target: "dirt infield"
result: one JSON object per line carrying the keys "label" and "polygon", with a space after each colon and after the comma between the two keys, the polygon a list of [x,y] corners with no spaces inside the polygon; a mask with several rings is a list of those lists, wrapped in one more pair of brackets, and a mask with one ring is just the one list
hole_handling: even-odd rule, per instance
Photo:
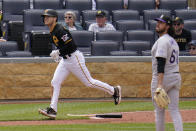
{"label": "dirt infield", "polygon": [[[153,111],[139,111],[137,112],[122,112],[123,116],[122,118],[118,118],[114,119],[115,118],[99,119],[95,119],[71,120],[52,120],[34,121],[0,121],[0,126],[18,125],[54,125],[71,124],[77,124],[102,123],[154,123],[155,120],[154,113]],[[182,116],[183,122],[186,123],[196,123],[196,111],[195,109],[193,110],[182,110],[180,111]],[[172,122],[171,118],[170,117],[168,111],[166,111],[166,122]]]}

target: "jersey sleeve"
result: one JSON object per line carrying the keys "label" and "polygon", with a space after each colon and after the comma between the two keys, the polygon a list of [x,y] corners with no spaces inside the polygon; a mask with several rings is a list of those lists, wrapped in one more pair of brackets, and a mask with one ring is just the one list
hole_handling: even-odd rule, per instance
{"label": "jersey sleeve", "polygon": [[94,30],[93,27],[94,29],[94,24],[90,24],[88,31],[94,31]]}
{"label": "jersey sleeve", "polygon": [[112,24],[110,24],[110,30],[116,30]]}
{"label": "jersey sleeve", "polygon": [[158,57],[167,58],[167,52],[168,50],[167,45],[167,41],[164,40],[166,39],[160,39],[158,42],[157,48],[156,52],[155,57]]}
{"label": "jersey sleeve", "polygon": [[70,42],[71,40],[72,42],[72,38],[71,35],[67,29],[64,28],[66,27],[63,27],[64,29],[60,31],[59,35],[59,39],[65,43],[63,44],[66,44]]}

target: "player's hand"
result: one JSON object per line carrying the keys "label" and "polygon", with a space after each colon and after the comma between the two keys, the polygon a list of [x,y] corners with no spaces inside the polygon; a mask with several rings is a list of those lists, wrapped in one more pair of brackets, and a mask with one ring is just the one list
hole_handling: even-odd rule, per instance
{"label": "player's hand", "polygon": [[50,54],[51,57],[53,58],[55,62],[59,62],[60,60],[61,59],[59,55],[60,55],[60,54],[59,50],[53,50]]}
{"label": "player's hand", "polygon": [[154,94],[154,98],[155,102],[159,108],[163,108],[162,109],[167,107],[170,102],[170,99],[168,95],[163,88],[157,88]]}

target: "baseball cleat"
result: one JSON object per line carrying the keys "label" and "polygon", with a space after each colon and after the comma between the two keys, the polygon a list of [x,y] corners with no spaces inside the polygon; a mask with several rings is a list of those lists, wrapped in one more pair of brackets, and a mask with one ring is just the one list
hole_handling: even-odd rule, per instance
{"label": "baseball cleat", "polygon": [[39,113],[48,117],[52,119],[55,119],[57,114],[56,111],[55,111],[50,107],[45,108],[47,109],[38,109],[38,111]]}
{"label": "baseball cleat", "polygon": [[121,100],[121,87],[120,86],[116,86],[115,88],[114,86],[114,95],[113,96],[115,105],[116,105],[120,104]]}

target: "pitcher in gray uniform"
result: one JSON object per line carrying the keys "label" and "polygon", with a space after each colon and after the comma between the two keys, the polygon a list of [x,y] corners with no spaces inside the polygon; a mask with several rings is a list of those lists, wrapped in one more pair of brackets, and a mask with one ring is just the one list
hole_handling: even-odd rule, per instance
{"label": "pitcher in gray uniform", "polygon": [[152,57],[152,74],[151,89],[153,104],[154,102],[155,111],[156,131],[164,131],[165,129],[165,109],[162,109],[157,106],[153,99],[156,88],[164,88],[168,95],[171,101],[169,105],[168,106],[169,111],[174,124],[175,131],[183,131],[183,127],[181,115],[179,111],[179,92],[181,85],[181,77],[179,71],[179,49],[178,45],[172,36],[173,36],[172,23],[171,19],[167,16],[161,15],[160,18],[156,18],[157,23],[156,27],[156,31],[159,36],[158,40],[157,40],[153,46],[151,51]]}

